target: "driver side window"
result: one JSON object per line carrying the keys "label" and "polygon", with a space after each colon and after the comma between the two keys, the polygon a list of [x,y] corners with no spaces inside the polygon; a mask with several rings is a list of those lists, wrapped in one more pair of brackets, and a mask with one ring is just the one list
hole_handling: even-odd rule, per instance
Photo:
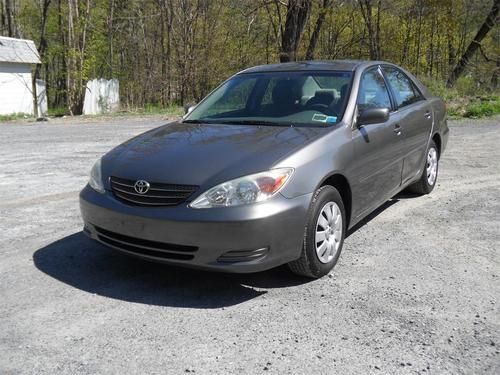
{"label": "driver side window", "polygon": [[358,102],[358,109],[361,111],[368,108],[391,108],[391,103],[389,95],[383,76],[378,69],[372,69],[364,73],[361,80],[357,104]]}

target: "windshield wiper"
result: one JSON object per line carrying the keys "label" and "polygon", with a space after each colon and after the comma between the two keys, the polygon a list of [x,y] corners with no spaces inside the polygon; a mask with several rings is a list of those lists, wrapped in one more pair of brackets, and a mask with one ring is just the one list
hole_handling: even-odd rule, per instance
{"label": "windshield wiper", "polygon": [[281,122],[277,122],[261,120],[221,120],[216,122],[222,124],[250,125],[254,125],[273,126],[289,126],[292,124]]}
{"label": "windshield wiper", "polygon": [[197,119],[192,119],[194,120],[184,120],[181,122],[186,123],[200,124],[205,122]]}

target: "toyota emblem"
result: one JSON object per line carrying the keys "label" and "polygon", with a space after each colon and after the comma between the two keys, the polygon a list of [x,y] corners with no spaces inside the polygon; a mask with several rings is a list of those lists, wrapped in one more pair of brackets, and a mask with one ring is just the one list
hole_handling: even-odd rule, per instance
{"label": "toyota emblem", "polygon": [[140,194],[145,194],[149,191],[150,185],[147,181],[143,180],[139,180],[135,182],[134,187],[135,191]]}

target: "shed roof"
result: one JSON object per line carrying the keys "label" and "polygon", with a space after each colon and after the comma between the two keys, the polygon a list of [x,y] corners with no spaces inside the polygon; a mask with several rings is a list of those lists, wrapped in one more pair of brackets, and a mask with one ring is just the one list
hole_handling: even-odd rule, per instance
{"label": "shed roof", "polygon": [[41,63],[38,51],[33,41],[32,40],[18,39],[6,37],[0,37],[0,62],[22,63],[31,64],[39,64]]}

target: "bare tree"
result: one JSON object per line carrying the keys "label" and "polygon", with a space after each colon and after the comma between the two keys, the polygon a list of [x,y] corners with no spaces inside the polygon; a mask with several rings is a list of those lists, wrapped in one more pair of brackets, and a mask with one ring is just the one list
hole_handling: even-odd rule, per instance
{"label": "bare tree", "polygon": [[5,28],[6,26],[7,32],[7,36],[10,37],[15,37],[15,35],[14,10],[12,0],[5,0],[5,2],[2,13],[2,23]]}
{"label": "bare tree", "polygon": [[310,38],[305,58],[308,60],[314,60],[314,52],[320,35],[321,29],[325,20],[329,7],[331,6],[332,0],[322,0],[322,4],[318,16],[316,20],[315,26]]}
{"label": "bare tree", "polygon": [[[42,0],[40,4],[40,12],[41,16],[40,21],[40,38],[38,46],[38,51],[42,61],[47,49],[46,31],[46,27],[49,7],[52,0]],[[33,104],[34,116],[37,117],[39,116],[38,109],[38,95],[36,86],[36,82],[40,75],[41,65],[37,64],[35,67],[34,72],[32,76],[32,84]]]}
{"label": "bare tree", "polygon": [[377,9],[376,18],[374,21],[373,4],[374,0],[359,0],[359,4],[363,19],[364,19],[368,34],[368,43],[369,47],[370,59],[374,60],[378,60],[381,58],[380,45],[380,12],[381,0],[377,0]]}
{"label": "bare tree", "polygon": [[289,0],[287,6],[287,11],[285,25],[282,35],[281,41],[280,62],[287,62],[296,60],[298,46],[303,33],[304,27],[308,20],[311,10],[311,0]]}
{"label": "bare tree", "polygon": [[114,47],[113,43],[114,37],[114,26],[113,22],[114,20],[115,0],[110,0],[109,5],[109,16],[107,17],[108,31],[108,46],[109,62],[110,78],[113,78],[113,74],[114,52]]}
{"label": "bare tree", "polygon": [[500,0],[494,0],[492,7],[488,15],[480,28],[474,38],[469,45],[459,61],[451,73],[448,79],[447,84],[448,87],[452,87],[464,71],[468,64],[470,60],[475,53],[481,46],[481,41],[485,38],[488,33],[498,22],[498,15],[500,7]]}
{"label": "bare tree", "polygon": [[84,94],[83,68],[87,43],[87,33],[90,21],[91,13],[91,0],[85,0],[84,12],[80,15],[80,0],[68,0],[68,31],[67,46],[68,50],[67,71],[68,108],[71,114],[78,114],[82,113]]}
{"label": "bare tree", "polygon": [[182,106],[188,97],[190,89],[192,91],[192,85],[195,66],[195,53],[196,45],[195,40],[197,33],[197,28],[198,20],[200,16],[201,6],[200,2],[193,4],[189,1],[185,0],[181,0],[177,6],[173,6],[173,2],[169,2],[171,7],[170,10],[174,19],[175,26],[172,38],[173,46],[175,50],[176,58],[176,64],[178,75],[178,98]]}

